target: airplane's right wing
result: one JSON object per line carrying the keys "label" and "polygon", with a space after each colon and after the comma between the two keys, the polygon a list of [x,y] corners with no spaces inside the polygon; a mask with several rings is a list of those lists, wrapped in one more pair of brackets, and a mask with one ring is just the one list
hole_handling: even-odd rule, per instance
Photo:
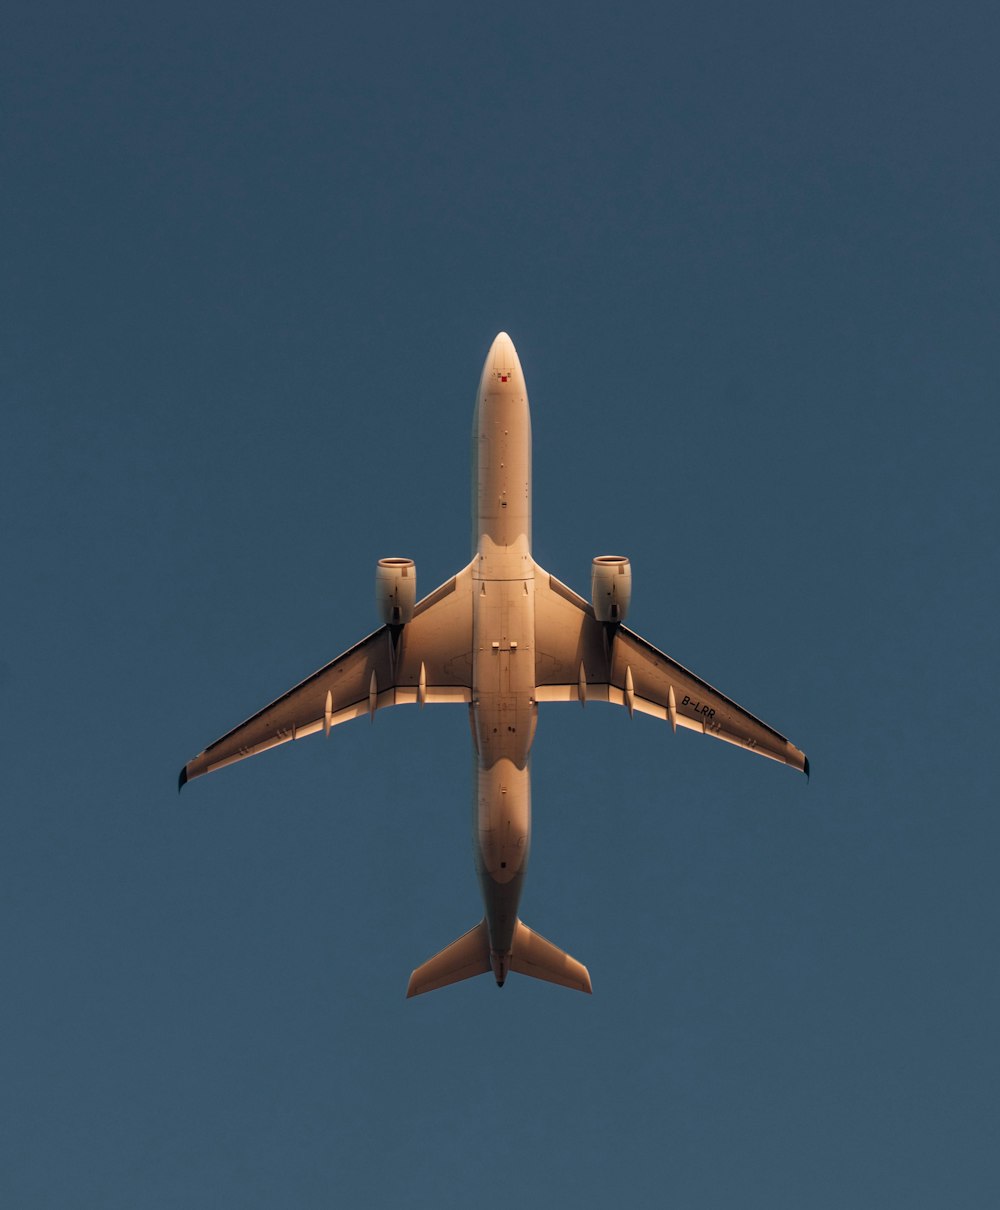
{"label": "airplane's right wing", "polygon": [[299,739],[385,707],[399,704],[465,702],[472,700],[472,586],[471,564],[416,605],[412,620],[400,629],[383,626],[209,746],[182,769],[179,781],[181,786],[191,779],[289,741]]}
{"label": "airplane's right wing", "polygon": [[804,753],[770,727],[624,626],[611,627],[597,620],[590,604],[536,564],[535,585],[536,700],[540,702],[602,700],[669,721],[673,725],[701,732],[789,765],[808,774],[809,766]]}

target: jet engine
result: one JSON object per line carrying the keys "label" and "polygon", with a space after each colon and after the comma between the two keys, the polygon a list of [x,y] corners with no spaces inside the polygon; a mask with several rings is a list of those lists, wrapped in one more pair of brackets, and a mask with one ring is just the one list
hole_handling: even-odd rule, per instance
{"label": "jet engine", "polygon": [[629,559],[621,556],[603,555],[594,558],[592,563],[591,598],[596,618],[601,622],[618,623],[624,621],[629,607],[631,595],[631,571]]}
{"label": "jet engine", "polygon": [[412,559],[403,557],[388,557],[379,559],[376,570],[376,605],[384,623],[393,626],[402,626],[411,620],[416,602],[416,579],[415,564]]}

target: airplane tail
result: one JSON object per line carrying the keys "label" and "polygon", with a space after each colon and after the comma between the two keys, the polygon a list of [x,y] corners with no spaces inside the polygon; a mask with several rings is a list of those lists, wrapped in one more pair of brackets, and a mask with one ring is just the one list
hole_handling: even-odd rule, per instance
{"label": "airplane tail", "polygon": [[493,970],[501,987],[508,969],[526,975],[590,994],[592,990],[590,977],[586,967],[517,920],[511,950],[505,954],[491,953],[488,927],[485,917],[478,925],[412,972],[407,991],[408,998],[452,984]]}
{"label": "airplane tail", "polygon": [[488,927],[485,917],[480,923],[412,972],[407,991],[407,998],[485,973],[491,969]]}
{"label": "airplane tail", "polygon": [[510,970],[590,994],[593,988],[587,967],[517,920],[510,959]]}

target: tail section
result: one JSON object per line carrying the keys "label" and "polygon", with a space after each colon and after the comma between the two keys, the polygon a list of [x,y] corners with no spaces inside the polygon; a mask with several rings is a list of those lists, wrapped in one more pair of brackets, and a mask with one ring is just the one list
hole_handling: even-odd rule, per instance
{"label": "tail section", "polygon": [[517,920],[510,952],[503,954],[491,951],[488,926],[485,918],[475,927],[411,973],[407,993],[410,997],[440,988],[493,970],[500,987],[509,970],[590,994],[592,990],[590,977],[586,967]]}
{"label": "tail section", "polygon": [[489,934],[485,917],[479,924],[412,972],[407,991],[407,998],[430,991],[485,973],[491,969]]}
{"label": "tail section", "polygon": [[518,920],[515,928],[510,963],[510,970],[590,994],[592,989],[589,973],[585,966],[530,929]]}

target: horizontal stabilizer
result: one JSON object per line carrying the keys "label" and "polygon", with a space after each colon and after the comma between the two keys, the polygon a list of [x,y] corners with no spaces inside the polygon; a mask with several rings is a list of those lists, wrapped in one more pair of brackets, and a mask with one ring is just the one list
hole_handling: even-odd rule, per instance
{"label": "horizontal stabilizer", "polygon": [[516,972],[590,994],[592,989],[589,973],[586,967],[518,920],[514,935],[509,969]]}
{"label": "horizontal stabilizer", "polygon": [[407,991],[408,998],[452,984],[487,972],[491,970],[489,934],[485,917],[480,923],[412,972]]}

